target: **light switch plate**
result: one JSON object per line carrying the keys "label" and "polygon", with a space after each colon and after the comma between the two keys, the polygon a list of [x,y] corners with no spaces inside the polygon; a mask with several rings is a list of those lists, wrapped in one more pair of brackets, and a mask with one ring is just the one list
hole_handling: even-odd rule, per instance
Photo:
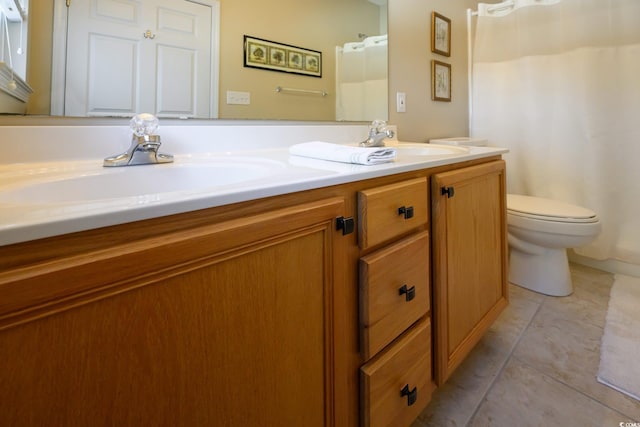
{"label": "light switch plate", "polygon": [[248,105],[250,104],[250,92],[232,91],[227,91],[227,104],[231,104]]}
{"label": "light switch plate", "polygon": [[406,112],[406,93],[402,92],[397,92],[397,111],[398,113],[402,113]]}

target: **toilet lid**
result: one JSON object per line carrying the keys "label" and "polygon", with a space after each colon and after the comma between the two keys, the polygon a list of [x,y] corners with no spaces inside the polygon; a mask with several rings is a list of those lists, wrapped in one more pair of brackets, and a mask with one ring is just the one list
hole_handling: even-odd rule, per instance
{"label": "toilet lid", "polygon": [[551,199],[520,195],[507,194],[507,210],[511,214],[530,217],[549,221],[570,222],[594,222],[598,221],[596,213],[586,208]]}

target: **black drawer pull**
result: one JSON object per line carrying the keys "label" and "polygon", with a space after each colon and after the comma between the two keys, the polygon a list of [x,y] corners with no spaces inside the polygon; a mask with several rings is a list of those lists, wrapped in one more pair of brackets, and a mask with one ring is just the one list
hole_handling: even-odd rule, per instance
{"label": "black drawer pull", "polygon": [[342,235],[347,235],[353,233],[355,226],[355,222],[353,218],[354,217],[346,217],[341,216],[341,217],[336,218],[336,229],[338,230],[342,230]]}
{"label": "black drawer pull", "polygon": [[409,219],[413,217],[414,215],[414,210],[413,206],[405,207],[406,206],[401,206],[398,210],[398,215],[403,215],[405,219]]}
{"label": "black drawer pull", "polygon": [[405,300],[408,302],[414,299],[415,297],[415,285],[410,288],[408,288],[406,284],[403,284],[403,286],[399,288],[399,295],[405,295]]}
{"label": "black drawer pull", "polygon": [[407,406],[411,406],[416,402],[417,398],[417,387],[415,387],[411,390],[409,390],[409,388],[408,384],[402,388],[401,393],[401,397],[407,396]]}
{"label": "black drawer pull", "polygon": [[454,189],[455,188],[450,186],[448,187],[442,187],[441,190],[441,194],[443,195],[447,195],[447,198],[449,198],[453,197],[455,193]]}

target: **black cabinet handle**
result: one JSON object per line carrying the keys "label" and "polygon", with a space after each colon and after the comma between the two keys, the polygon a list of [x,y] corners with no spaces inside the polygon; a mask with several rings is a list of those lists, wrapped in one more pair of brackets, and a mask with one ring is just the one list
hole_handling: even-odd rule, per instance
{"label": "black cabinet handle", "polygon": [[401,390],[401,397],[407,396],[407,406],[411,406],[416,402],[417,398],[417,388],[415,387],[411,390],[409,390],[409,386],[407,383]]}
{"label": "black cabinet handle", "polygon": [[398,215],[403,215],[405,219],[409,219],[413,217],[414,215],[414,210],[413,206],[405,207],[406,206],[401,206],[398,210]]}
{"label": "black cabinet handle", "polygon": [[455,190],[454,192],[454,187],[448,186],[450,187],[442,187],[441,190],[441,194],[443,195],[447,195],[447,198],[450,198],[454,196]]}
{"label": "black cabinet handle", "polygon": [[410,288],[408,288],[406,284],[403,284],[403,286],[399,288],[399,295],[405,295],[405,300],[408,302],[414,299],[415,297],[415,285]]}
{"label": "black cabinet handle", "polygon": [[336,218],[336,229],[338,230],[342,230],[342,235],[345,235],[353,233],[355,226],[355,222],[353,218],[354,217],[346,217],[346,218],[341,216],[341,217]]}

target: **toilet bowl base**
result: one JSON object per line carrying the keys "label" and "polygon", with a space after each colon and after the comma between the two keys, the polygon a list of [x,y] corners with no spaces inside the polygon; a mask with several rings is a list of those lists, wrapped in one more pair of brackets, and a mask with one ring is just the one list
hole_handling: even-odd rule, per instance
{"label": "toilet bowl base", "polygon": [[573,290],[566,249],[548,248],[538,254],[532,254],[523,252],[510,246],[509,275],[509,282],[536,292],[553,296],[566,296],[571,294]]}

